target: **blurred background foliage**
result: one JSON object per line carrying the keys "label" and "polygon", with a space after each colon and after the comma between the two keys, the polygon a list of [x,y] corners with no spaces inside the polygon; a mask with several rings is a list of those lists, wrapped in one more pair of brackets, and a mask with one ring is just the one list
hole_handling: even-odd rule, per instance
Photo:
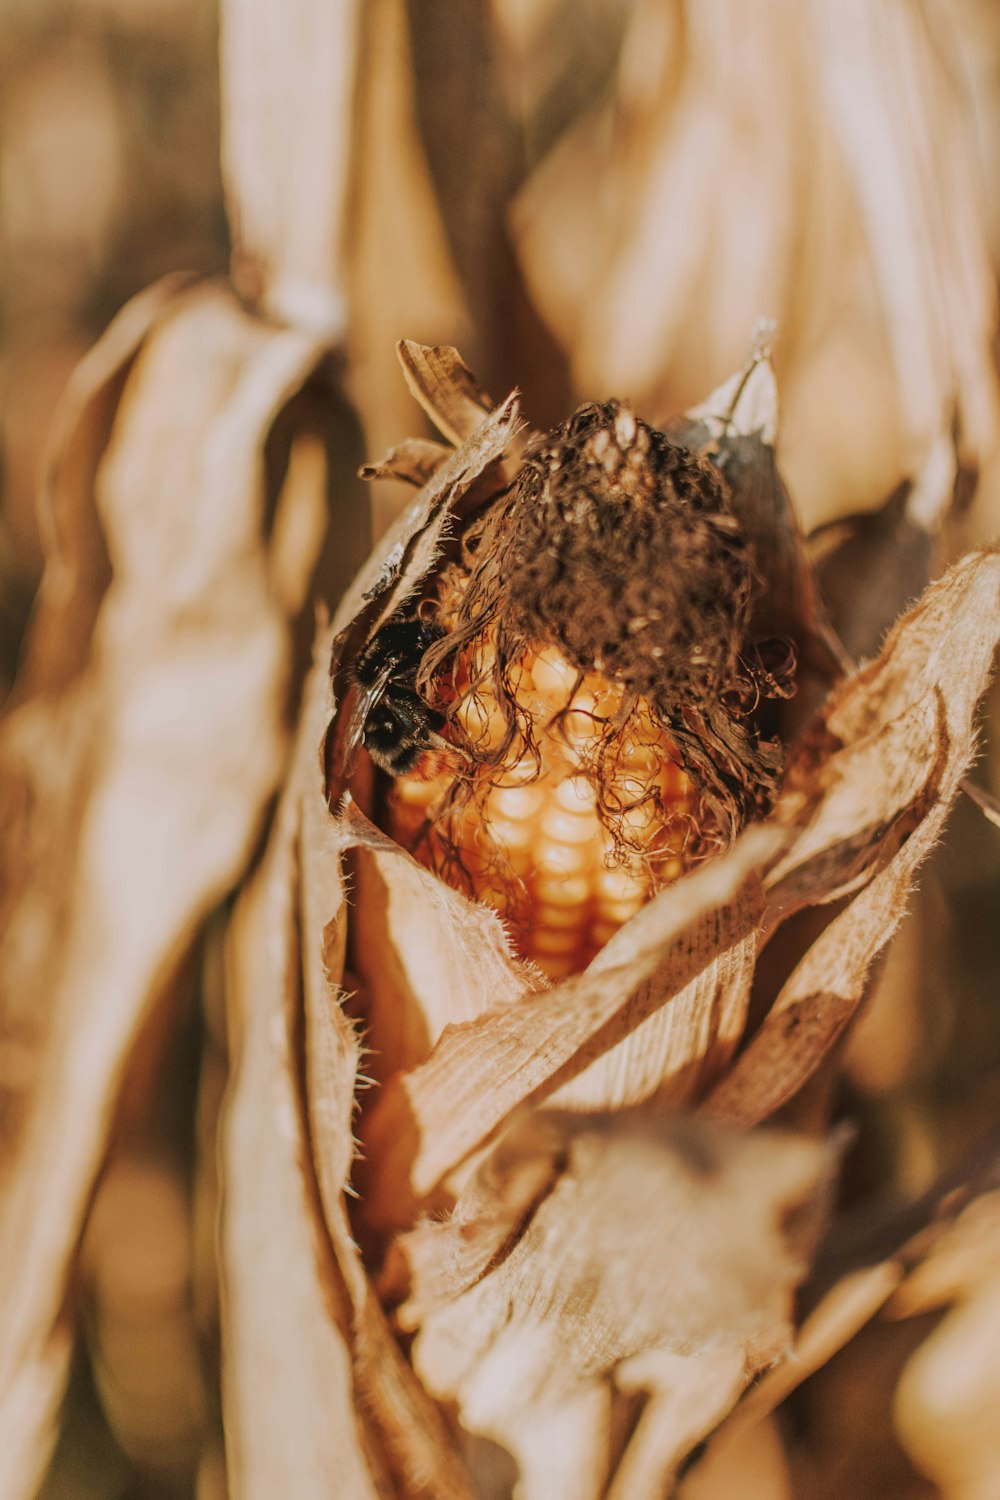
{"label": "blurred background foliage", "polygon": [[[808,527],[874,508],[921,462],[933,434],[906,403],[935,399],[904,360],[909,330],[894,324],[886,292],[911,246],[894,245],[891,183],[881,221],[861,189],[852,195],[813,96],[819,64],[789,5],[655,0],[451,0],[375,0],[366,8],[351,242],[348,382],[372,457],[416,426],[392,356],[396,337],[456,343],[496,396],[519,384],[536,423],[553,424],[584,396],[630,396],[654,418],[700,398],[740,363],[759,315],[777,315],[784,469]],[[0,690],[9,690],[42,559],[37,500],[47,432],[69,372],[126,299],[169,270],[224,275],[231,259],[220,160],[219,18],[214,0],[0,0],[0,450]],[[213,1352],[212,1226],[191,1213],[193,1173],[212,1171],[209,1135],[198,1152],[199,1111],[225,1081],[216,935],[210,931],[198,956],[202,1010],[163,1030],[145,1081],[122,1105],[123,1168],[107,1177],[86,1234],[81,1291],[90,1352],[82,1354],[46,1498],[223,1496]],[[922,1191],[994,1127],[1000,1108],[1000,1018],[997,1014],[1000,836],[964,801],[921,891],[920,919],[904,928],[874,1003],[849,1044],[843,1109],[858,1129],[847,1177],[847,1204]],[[941,1319],[937,1309],[868,1328],[755,1438],[761,1496],[987,1496],[997,1493],[992,1451],[934,1405],[932,1382],[906,1363]],[[916,104],[928,141],[947,138],[956,109],[972,150],[959,169],[946,153],[937,201],[944,217],[940,255],[971,246],[971,266],[940,264],[929,283],[930,368],[947,363],[951,282],[968,291],[987,267],[986,307],[1000,277],[1000,10],[992,0],[931,0],[922,8],[951,96],[940,121]],[[958,413],[963,460],[982,476],[952,520],[941,549],[951,554],[1000,530],[995,394],[978,372]],[[963,1455],[958,1480],[932,1443],[937,1420]],[[729,1494],[723,1454],[719,1479],[692,1476],[690,1495]],[[385,484],[373,498],[376,530],[395,512],[398,494]],[[847,106],[871,130],[861,62]],[[976,775],[995,788],[999,781],[995,735]],[[252,296],[255,266],[236,256],[234,282]],[[967,1300],[980,1294],[973,1266]]]}

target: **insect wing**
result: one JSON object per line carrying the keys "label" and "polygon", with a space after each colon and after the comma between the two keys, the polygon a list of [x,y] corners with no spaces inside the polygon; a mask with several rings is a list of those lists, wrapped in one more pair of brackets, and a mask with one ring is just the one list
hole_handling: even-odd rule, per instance
{"label": "insect wing", "polygon": [[359,691],[359,695],[352,710],[348,731],[345,755],[349,775],[358,748],[363,740],[368,718],[372,710],[382,697],[392,678],[396,665],[395,660],[390,660],[380,670],[372,682]]}

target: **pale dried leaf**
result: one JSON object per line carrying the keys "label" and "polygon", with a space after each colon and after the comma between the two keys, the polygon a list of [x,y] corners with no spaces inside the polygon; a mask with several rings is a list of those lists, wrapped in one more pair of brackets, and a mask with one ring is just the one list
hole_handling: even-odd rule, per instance
{"label": "pale dried leaf", "polygon": [[[359,647],[370,632],[402,605],[418,588],[438,560],[456,509],[472,509],[502,485],[502,463],[522,430],[516,398],[510,397],[484,420],[475,431],[441,466],[382,538],[339,604],[331,631],[329,660],[337,692],[346,693],[351,684],[339,671],[346,646]],[[335,807],[343,791],[345,774],[344,749],[347,716],[339,712],[345,705],[335,701],[336,710],[325,740],[326,792],[328,803]]]}
{"label": "pale dried leaf", "polygon": [[[353,1160],[355,1096],[358,1079],[359,1040],[344,1013],[342,984],[346,938],[346,906],[337,839],[315,769],[314,751],[332,707],[324,637],[320,638],[313,673],[307,685],[297,760],[297,873],[294,883],[299,895],[306,1097],[313,1165],[329,1244],[349,1303],[355,1394],[371,1436],[369,1441],[391,1472],[401,1496],[434,1496],[441,1500],[472,1500],[469,1481],[441,1416],[417,1382],[389,1330],[384,1313],[366,1274],[346,1213],[344,1195]],[[280,1453],[284,1439],[279,1429],[271,1429],[271,1442]],[[293,1004],[285,1024],[296,1025],[297,1007]]]}
{"label": "pale dried leaf", "polygon": [[26,693],[43,686],[54,691],[69,681],[84,665],[95,615],[109,579],[107,552],[94,509],[93,490],[96,471],[105,451],[120,391],[135,356],[156,319],[185,284],[187,277],[168,277],[143,291],[125,306],[74,370],[55,415],[37,518],[46,561],[34,606],[35,623],[26,640],[18,680],[18,693]]}
{"label": "pale dried leaf", "polygon": [[240,902],[230,936],[230,987],[237,1061],[223,1135],[223,1334],[225,1407],[230,1495],[434,1496],[439,1500],[471,1500],[471,1492],[441,1418],[409,1371],[369,1285],[344,1212],[344,1193],[354,1151],[353,1122],[360,1043],[341,1007],[339,976],[343,963],[344,893],[335,852],[328,847],[328,816],[315,773],[314,747],[328,710],[329,681],[324,662],[312,674],[294,767],[261,871]]}
{"label": "pale dried leaf", "polygon": [[734,30],[726,0],[672,6],[649,0],[632,8],[617,90],[569,126],[515,201],[514,238],[538,307],[572,359],[578,389],[678,408],[733,367],[751,327],[761,316],[777,318],[786,422],[785,466],[803,514],[820,517],[874,502],[924,461],[929,441],[957,406],[970,457],[988,455],[997,427],[997,389],[990,350],[996,309],[964,81],[952,58],[953,27],[934,9],[897,0],[878,9],[823,0],[758,7]]}
{"label": "pale dried leaf", "polygon": [[[60,521],[54,585],[47,588],[34,630],[57,640],[91,614],[94,633],[77,644],[71,677],[50,676],[41,656],[2,729],[7,920],[4,944],[7,1108],[0,1262],[5,1267],[0,1380],[9,1484],[4,1498],[30,1493],[32,1466],[42,1464],[66,1339],[62,1313],[69,1270],[130,1050],[208,909],[240,874],[280,769],[289,665],[288,623],[269,591],[261,453],[272,421],[325,352],[313,339],[256,325],[220,288],[198,288],[164,306],[153,292],[114,329],[108,349],[88,362],[95,390],[77,389],[71,399],[80,424],[62,434],[67,463],[57,462],[51,504]],[[115,362],[128,363],[151,310],[159,317],[121,387]],[[104,553],[106,573],[85,562]]]}
{"label": "pale dried leaf", "polygon": [[729,855],[660,894],[614,936],[583,975],[446,1029],[426,1063],[393,1079],[383,1090],[366,1124],[366,1146],[370,1159],[366,1212],[393,1223],[405,1222],[414,1201],[426,1195],[525,1102],[543,1097],[639,1026],[646,1017],[676,996],[677,1028],[666,1049],[665,1071],[656,1075],[654,1086],[689,1069],[696,1075],[716,1044],[705,1019],[705,995],[698,978],[707,971],[709,989],[719,975],[715,961],[732,950],[741,980],[734,986],[737,1008],[743,1007],[752,967],[748,952],[762,912],[757,871],[784,841],[779,833],[758,830]]}
{"label": "pale dried leaf", "polygon": [[[378,1458],[367,1452],[355,1402],[348,1301],[325,1242],[291,1038],[300,991],[299,944],[295,906],[295,807],[286,796],[263,865],[241,898],[229,937],[227,989],[232,1015],[232,1074],[221,1134],[222,1211],[221,1246],[223,1387],[229,1495],[235,1500],[286,1493],[307,1500],[341,1493],[348,1500],[372,1500],[387,1493]],[[331,1134],[347,1155],[350,1149],[349,1128]]]}
{"label": "pale dried leaf", "polygon": [[[791,1298],[818,1228],[827,1153],[817,1144],[775,1133],[730,1138],[691,1120],[645,1120],[629,1115],[589,1117],[541,1113],[500,1140],[493,1182],[510,1181],[502,1165],[507,1152],[521,1162],[533,1149],[555,1166],[552,1178],[484,1277],[448,1300],[423,1303],[417,1256],[411,1300],[400,1310],[403,1325],[420,1324],[413,1360],[426,1385],[441,1399],[456,1400],[464,1428],[503,1444],[518,1460],[521,1426],[580,1403],[588,1389],[620,1376],[624,1389],[656,1389],[675,1379],[679,1361],[653,1358],[653,1350],[696,1359],[706,1353],[714,1370],[688,1411],[675,1410],[675,1450],[657,1449],[660,1466],[679,1458],[685,1435],[695,1442],[752,1374],[785,1347],[791,1336]],[[595,1433],[581,1424],[579,1411],[569,1440],[590,1446]],[[442,1292],[439,1265],[431,1271],[435,1297]],[[468,1229],[460,1198],[455,1233]]]}
{"label": "pale dried leaf", "polygon": [[998,423],[997,381],[989,346],[996,320],[995,282],[987,263],[970,123],[953,79],[942,60],[927,10],[897,0],[874,9],[859,0],[833,6],[828,0],[811,0],[810,10],[823,89],[830,118],[851,173],[882,298],[901,398],[900,408],[916,463],[926,450],[927,435],[939,432],[943,414],[957,406],[963,439],[974,458],[984,457],[996,440]]}
{"label": "pale dried leaf", "polygon": [[[394,346],[402,333],[429,342],[468,340],[469,316],[421,138],[406,0],[382,0],[365,8],[364,60],[359,76],[354,163],[355,191],[350,224],[349,290],[351,391],[364,426],[370,452],[382,452],[413,426],[410,397],[400,381]],[[377,535],[398,517],[406,495],[377,480],[374,501]]]}
{"label": "pale dried leaf", "polygon": [[343,337],[347,324],[345,277],[348,248],[346,214],[352,183],[350,153],[355,112],[355,81],[362,9],[356,0],[338,0],[318,6],[314,0],[290,0],[277,9],[265,0],[225,0],[221,10],[222,160],[228,210],[235,240],[234,274],[241,289],[284,320],[319,330],[332,340]]}
{"label": "pale dried leaf", "polygon": [[544,987],[542,975],[514,956],[497,914],[490,907],[473,903],[432,874],[375,827],[351,803],[346,810],[331,843],[343,853],[355,851],[353,928],[356,971],[366,984],[366,1025],[377,1052],[372,1064],[380,1079],[424,1062],[446,1026],[469,1021],[488,1010],[515,1002]]}
{"label": "pale dried leaf", "polygon": [[626,1392],[632,1389],[649,1393],[635,1432],[626,1448],[607,1493],[607,1500],[660,1500],[670,1492],[683,1459],[718,1425],[745,1387],[748,1378],[743,1349],[728,1345],[686,1357],[660,1348],[623,1362],[616,1374],[616,1384]]}

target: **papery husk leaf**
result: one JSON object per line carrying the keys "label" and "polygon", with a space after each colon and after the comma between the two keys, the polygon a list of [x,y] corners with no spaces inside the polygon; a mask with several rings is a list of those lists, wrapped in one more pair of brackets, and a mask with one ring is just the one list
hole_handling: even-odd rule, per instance
{"label": "papery husk leaf", "polygon": [[[873,965],[901,919],[916,870],[940,835],[952,801],[974,751],[974,710],[987,684],[998,640],[997,606],[1000,595],[1000,552],[973,553],[949,572],[893,630],[879,659],[849,680],[835,694],[823,717],[825,731],[837,741],[872,752],[871,783],[887,792],[879,826],[870,829],[866,863],[876,854],[875,877],[817,940],[791,976],[757,1034],[708,1102],[711,1114],[729,1124],[749,1125],[768,1116],[795,1094],[844,1029],[866,996]],[[832,897],[830,870],[810,869],[807,861],[793,871],[790,859],[770,873],[771,899],[777,902],[794,890],[793,905]],[[850,854],[854,835],[846,808],[813,843],[831,848],[838,833],[841,853]],[[933,774],[921,790],[912,781],[930,766]],[[820,773],[827,776],[839,757],[833,755]]]}
{"label": "papery husk leaf", "polygon": [[451,346],[425,346],[405,338],[396,345],[397,353],[408,389],[438,429],[456,447],[473,435],[496,404],[484,391],[455,348]]}
{"label": "papery husk leaf", "polygon": [[[472,1500],[470,1482],[442,1418],[416,1380],[389,1329],[384,1312],[367,1276],[347,1214],[344,1196],[356,1147],[352,1129],[358,1076],[359,1039],[344,1011],[343,973],[346,942],[347,908],[337,838],[315,770],[315,745],[332,709],[331,685],[326,665],[326,639],[320,636],[315,667],[307,687],[300,738],[297,845],[305,1094],[313,1167],[330,1250],[347,1299],[356,1400],[364,1417],[370,1444],[392,1476],[394,1495],[459,1500]],[[276,1452],[283,1451],[281,1432],[271,1432]]]}
{"label": "papery husk leaf", "polygon": [[[72,1259],[131,1048],[182,959],[204,915],[239,875],[280,770],[289,669],[289,624],[270,589],[262,451],[274,419],[326,352],[314,338],[260,326],[220,287],[198,287],[166,302],[161,288],[125,314],[103,351],[91,356],[70,399],[78,424],[65,420],[51,497],[60,547],[34,623],[34,662],[1,731],[7,911],[4,1022],[17,1067],[9,1067],[0,1258],[4,1276],[0,1373],[6,1499],[32,1492],[45,1455],[67,1347],[63,1308]],[[81,627],[89,610],[94,633],[80,636],[70,668],[48,669],[50,643]],[[157,317],[130,369],[138,338],[151,311]]]}
{"label": "papery husk leaf", "polygon": [[[221,1132],[221,1253],[223,1388],[229,1494],[236,1500],[287,1492],[308,1500],[335,1492],[360,1500],[392,1493],[379,1456],[368,1447],[355,1402],[348,1299],[326,1242],[298,1080],[299,1064],[293,1040],[300,1003],[300,939],[295,902],[297,888],[295,798],[285,796],[263,865],[241,898],[228,939],[227,1001],[231,1018],[232,1073]],[[349,1159],[353,1076],[343,1091],[329,1087],[324,1106],[329,1116],[340,1115],[326,1134]]]}
{"label": "papery husk leaf", "polygon": [[[456,1400],[463,1427],[504,1445],[519,1463],[522,1423],[530,1422],[540,1443],[550,1416],[556,1437],[592,1448],[592,1436],[578,1419],[594,1419],[582,1397],[620,1372],[625,1389],[665,1387],[679,1370],[678,1361],[645,1358],[658,1351],[711,1360],[715,1379],[702,1388],[733,1401],[749,1377],[785,1347],[791,1335],[791,1299],[820,1223],[828,1153],[815,1143],[777,1133],[734,1138],[690,1119],[660,1120],[625,1115],[572,1116],[541,1112],[504,1136],[487,1166],[494,1184],[512,1180],[521,1195],[524,1179],[504,1172],[508,1152],[520,1163],[533,1154],[551,1163],[551,1175],[486,1276],[450,1299],[439,1301],[450,1236],[461,1239],[469,1225],[460,1196],[456,1216],[436,1230],[441,1261],[427,1254],[429,1228],[400,1242],[405,1255],[412,1244],[411,1295],[399,1312],[404,1326],[420,1325],[413,1361],[424,1382],[441,1399]],[[569,1494],[548,1472],[549,1491],[537,1479],[529,1494]],[[566,1432],[565,1414],[571,1403],[579,1407],[575,1431]],[[678,1411],[676,1432],[686,1427],[683,1411]],[[542,1473],[537,1452],[532,1467]]]}
{"label": "papery husk leaf", "polygon": [[856,661],[876,653],[885,635],[900,614],[921,594],[933,575],[940,529],[955,495],[956,459],[953,436],[946,432],[932,448],[920,474],[898,486],[883,504],[871,512],[846,516],[817,529],[808,537],[808,550],[830,621],[846,652]]}
{"label": "papery husk leaf", "polygon": [[436,471],[449,456],[450,448],[431,440],[415,438],[405,440],[391,448],[381,460],[364,465],[359,473],[363,479],[394,478],[422,487],[430,481]]}
{"label": "papery husk leaf", "polygon": [[900,1206],[893,1201],[883,1213],[869,1213],[852,1227],[832,1230],[801,1296],[807,1310],[788,1357],[767,1371],[724,1423],[713,1441],[725,1443],[762,1421],[876,1317],[904,1318],[933,1311],[969,1294],[997,1273],[996,1223],[1000,1198],[997,1193],[998,1163],[995,1143],[951,1172],[918,1201]]}
{"label": "papery husk leaf", "polygon": [[342,659],[360,648],[370,633],[414,595],[438,561],[457,508],[473,508],[501,486],[503,458],[516,442],[521,426],[516,398],[512,395],[483,421],[468,440],[449,456],[383,537],[340,602],[330,633],[330,668],[335,684],[334,712],[324,742],[325,792],[331,809],[337,805],[345,786],[344,744],[347,726],[336,694],[345,694],[350,685],[349,675],[341,672]]}
{"label": "papery husk leaf", "polygon": [[379,1045],[371,1066],[378,1077],[422,1064],[446,1026],[468,1021],[497,1006],[518,1002],[546,985],[540,973],[514,955],[501,921],[491,908],[473,903],[418,863],[349,804],[332,841],[341,852],[354,854],[354,907],[351,918],[356,971],[366,986],[365,1022]]}
{"label": "papery husk leaf", "polygon": [[344,894],[336,859],[327,845],[328,817],[313,771],[313,751],[329,687],[324,668],[313,674],[298,759],[260,872],[241,900],[230,937],[231,985],[236,1063],[223,1132],[223,1380],[230,1495],[438,1497],[442,1500],[471,1500],[471,1489],[440,1416],[409,1370],[368,1282],[343,1204],[354,1148],[352,1129],[360,1043],[342,1008]]}
{"label": "papery husk leaf", "polygon": [[[784,842],[781,832],[758,831],[736,850],[658,896],[610,940],[585,973],[552,988],[480,1014],[474,1021],[448,1026],[425,1064],[393,1078],[382,1091],[365,1125],[369,1162],[365,1212],[375,1220],[403,1224],[415,1205],[529,1098],[538,1100],[638,1029],[644,1019],[676,996],[676,1028],[653,1079],[645,1078],[650,1091],[661,1090],[674,1073],[689,1094],[699,1065],[734,1044],[734,1029],[712,1004],[722,962],[730,958],[738,973],[734,986],[720,985],[721,996],[731,993],[742,1017],[752,975],[755,938],[763,908],[757,871]],[[720,1026],[721,1038],[714,1037],[710,1020]]]}

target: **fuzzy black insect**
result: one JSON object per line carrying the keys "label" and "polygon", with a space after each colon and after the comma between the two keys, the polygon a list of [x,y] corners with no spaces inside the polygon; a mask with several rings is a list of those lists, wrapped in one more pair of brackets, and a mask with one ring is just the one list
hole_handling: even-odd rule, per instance
{"label": "fuzzy black insect", "polygon": [[424,653],[443,633],[438,627],[411,615],[387,621],[369,640],[353,664],[353,674],[358,692],[348,736],[348,764],[359,744],[363,744],[374,764],[394,778],[411,772],[428,748],[452,750],[453,746],[439,734],[445,722],[442,716],[428,706],[416,691],[415,680]]}

